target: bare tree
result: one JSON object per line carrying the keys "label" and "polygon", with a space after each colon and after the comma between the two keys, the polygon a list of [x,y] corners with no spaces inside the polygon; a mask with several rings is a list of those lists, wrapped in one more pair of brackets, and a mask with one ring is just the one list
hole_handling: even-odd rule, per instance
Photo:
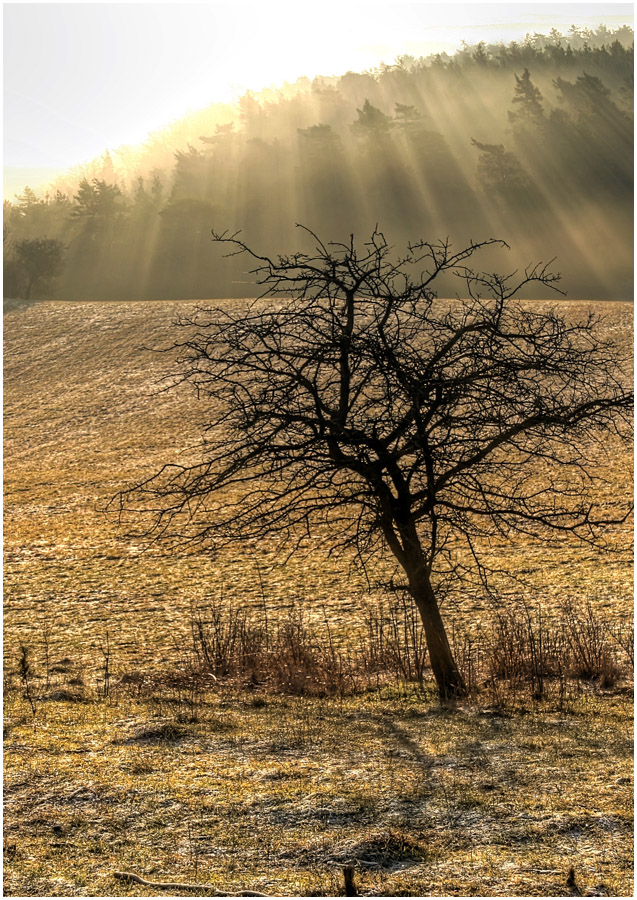
{"label": "bare tree", "polygon": [[[442,698],[462,695],[465,686],[453,657],[438,606],[444,584],[475,571],[487,578],[479,549],[494,534],[558,540],[571,535],[604,547],[608,526],[626,519],[631,505],[618,496],[597,505],[592,498],[610,436],[629,439],[633,395],[623,388],[620,353],[601,333],[596,316],[567,323],[554,308],[513,300],[536,284],[556,291],[559,277],[541,263],[519,275],[484,274],[469,267],[474,257],[500,241],[488,240],[454,252],[448,242],[417,242],[398,259],[378,230],[365,245],[323,243],[310,231],[315,250],[274,259],[254,253],[239,237],[213,233],[213,240],[251,258],[262,297],[240,309],[224,303],[179,321],[185,335],[172,346],[178,350],[177,382],[189,382],[212,409],[196,465],[171,465],[119,495],[120,510],[130,528],[142,512],[143,531],[148,537],[218,546],[276,534],[295,549],[306,543],[313,527],[327,522],[333,549],[353,546],[363,562],[374,551],[390,552],[403,572],[424,626],[432,669]],[[459,279],[463,300],[437,300],[433,282],[448,276]]]}

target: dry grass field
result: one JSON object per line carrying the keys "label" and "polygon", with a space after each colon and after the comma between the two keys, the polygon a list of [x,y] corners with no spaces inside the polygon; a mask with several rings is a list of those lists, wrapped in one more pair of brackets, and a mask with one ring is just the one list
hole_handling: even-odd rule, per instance
{"label": "dry grass field", "polygon": [[[171,321],[190,304],[169,302],[9,304],[4,316],[4,467],[5,895],[152,895],[162,891],[114,880],[113,871],[133,871],[152,881],[198,882],[217,890],[250,889],[276,895],[334,895],[343,893],[342,866],[351,862],[360,893],[379,895],[557,895],[573,893],[632,896],[632,698],[627,641],[616,647],[620,674],[611,679],[565,680],[542,702],[523,692],[500,697],[493,690],[455,709],[440,709],[427,681],[423,690],[390,678],[369,691],[325,697],[292,695],[250,686],[178,682],[193,660],[192,609],[207,602],[283,621],[292,613],[317,628],[328,626],[338,644],[350,629],[364,634],[369,608],[385,598],[346,562],[329,558],[324,540],[312,555],[277,566],[274,546],[252,546],[231,554],[170,553],[120,540],[115,517],[103,513],[104,504],[118,490],[193,448],[204,414],[185,387],[163,393],[160,380],[170,369],[170,356],[142,350],[171,343]],[[506,564],[527,586],[502,586],[504,602],[556,614],[566,604],[586,609],[625,636],[633,608],[632,561],[621,555],[600,556],[580,547],[545,548],[520,544],[506,548]],[[447,603],[446,618],[463,638],[487,627],[494,610],[478,595]],[[608,327],[628,343],[632,341],[632,307],[607,303]],[[612,453],[609,465],[616,492],[631,491],[632,458]],[[588,305],[565,302],[566,315],[580,315]],[[571,865],[578,885],[566,886]]]}

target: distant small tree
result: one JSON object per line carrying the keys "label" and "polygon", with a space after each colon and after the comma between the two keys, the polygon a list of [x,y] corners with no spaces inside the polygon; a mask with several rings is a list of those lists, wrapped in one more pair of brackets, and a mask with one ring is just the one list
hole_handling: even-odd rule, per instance
{"label": "distant small tree", "polygon": [[21,195],[16,194],[17,206],[23,216],[33,207],[41,206],[43,202],[36,194],[34,190],[28,186],[25,186]]}
{"label": "distant small tree", "polygon": [[58,240],[42,238],[20,240],[15,244],[14,255],[19,279],[24,282],[24,299],[30,299],[32,291],[36,286],[44,288],[49,287],[52,279],[60,273],[64,258],[64,244]]}
{"label": "distant small tree", "polygon": [[[123,526],[153,538],[218,547],[276,535],[298,550],[317,525],[328,525],[321,538],[335,548],[353,547],[362,563],[375,551],[389,553],[402,570],[424,626],[432,669],[442,698],[463,695],[465,687],[450,647],[438,604],[446,588],[476,573],[488,584],[482,550],[494,536],[558,541],[569,535],[602,547],[607,527],[629,515],[630,501],[619,495],[596,502],[590,494],[603,462],[603,443],[611,434],[629,440],[633,394],[622,386],[621,353],[600,332],[596,316],[568,322],[554,309],[514,301],[514,296],[535,286],[557,290],[558,277],[540,264],[519,275],[484,274],[469,267],[474,256],[500,242],[489,240],[454,252],[447,242],[418,241],[397,259],[378,230],[366,245],[316,243],[315,251],[272,259],[253,252],[238,236],[213,235],[215,241],[253,260],[263,299],[243,308],[224,304],[179,321],[186,334],[173,345],[180,355],[176,382],[188,382],[211,408],[197,463],[172,464],[118,496]],[[458,281],[464,300],[438,301],[432,286],[447,275]]]}
{"label": "distant small tree", "polygon": [[421,127],[424,118],[421,112],[413,105],[407,105],[396,102],[394,108],[394,117],[395,121],[406,127],[414,124]]}
{"label": "distant small tree", "polygon": [[489,59],[484,42],[479,42],[473,50],[471,58],[478,66],[485,67],[488,65]]}

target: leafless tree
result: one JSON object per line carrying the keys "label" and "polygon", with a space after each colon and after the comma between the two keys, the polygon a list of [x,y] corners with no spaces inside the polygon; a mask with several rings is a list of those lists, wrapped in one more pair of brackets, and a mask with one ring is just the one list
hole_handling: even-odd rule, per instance
{"label": "leafless tree", "polygon": [[[314,526],[328,524],[333,549],[353,546],[361,561],[377,550],[393,554],[421,616],[434,675],[442,698],[463,695],[464,685],[450,648],[438,603],[443,585],[472,571],[486,575],[480,549],[490,537],[518,534],[550,540],[573,536],[603,547],[611,524],[626,520],[631,504],[620,496],[596,504],[592,487],[602,476],[603,453],[610,438],[629,439],[633,395],[625,389],[619,351],[600,331],[598,317],[566,321],[553,307],[514,300],[534,285],[558,291],[558,277],[544,264],[505,277],[471,269],[474,258],[500,241],[488,240],[455,252],[447,241],[414,243],[398,259],[378,230],[365,245],[324,243],[310,232],[315,250],[274,259],[254,253],[238,235],[213,234],[213,240],[250,259],[262,297],[240,309],[234,304],[218,304],[179,321],[184,339],[175,341],[180,366],[175,381],[191,383],[211,410],[196,465],[172,464],[118,496],[126,522],[142,521],[146,536],[215,547],[276,534],[296,549],[307,542]],[[434,292],[434,282],[452,276],[463,299],[441,301]]]}

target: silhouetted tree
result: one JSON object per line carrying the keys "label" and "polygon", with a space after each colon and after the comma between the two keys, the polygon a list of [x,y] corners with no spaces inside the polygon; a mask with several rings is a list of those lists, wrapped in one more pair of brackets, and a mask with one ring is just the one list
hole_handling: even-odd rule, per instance
{"label": "silhouetted tree", "polygon": [[496,145],[479,142],[472,138],[470,143],[480,151],[477,168],[478,173],[485,189],[490,196],[498,196],[510,202],[517,202],[524,199],[531,185],[528,177],[517,157],[501,144]]}
{"label": "silhouetted tree", "polygon": [[158,215],[159,222],[153,262],[153,286],[156,296],[163,297],[182,289],[187,296],[195,298],[208,296],[207,288],[213,275],[214,267],[209,254],[204,253],[209,244],[209,223],[216,213],[214,206],[202,199],[184,198],[168,203]]}
{"label": "silhouetted tree", "polygon": [[[98,179],[94,179],[92,184],[86,179],[82,179],[79,184],[77,194],[74,196],[75,206],[73,210],[73,215],[78,218],[88,218],[95,215],[101,204],[100,197],[101,194],[109,199],[115,195],[116,191],[112,190],[112,186],[107,186],[104,182],[101,186]],[[111,190],[106,190],[106,188],[111,188]],[[102,186],[105,188],[102,192]]]}
{"label": "silhouetted tree", "polygon": [[[462,209],[464,222],[472,221],[477,206],[470,186],[456,158],[444,136],[438,132],[432,130],[427,118],[414,105],[395,104],[393,137],[402,151],[400,163],[405,173],[402,189],[404,198],[411,197],[411,204],[404,203],[402,214],[403,222],[411,224],[411,229],[424,227],[434,229],[440,221],[450,222],[453,218],[452,210]],[[401,228],[400,233],[405,234],[405,228]]]}
{"label": "silhouetted tree", "polygon": [[184,199],[208,199],[211,169],[211,163],[204,153],[189,145],[186,151],[176,151],[175,156],[175,163],[171,196],[172,202]]}
{"label": "silhouetted tree", "polygon": [[611,92],[603,83],[600,78],[585,72],[573,83],[559,77],[553,81],[561,99],[572,113],[577,124],[581,126],[588,126],[592,123],[606,131],[610,129],[622,131],[626,130],[626,117],[617,107],[611,98]]}
{"label": "silhouetted tree", "polygon": [[[604,546],[608,525],[626,517],[631,504],[617,495],[598,506],[590,495],[602,462],[599,445],[611,434],[629,440],[632,394],[622,387],[621,354],[600,334],[595,316],[572,324],[547,306],[536,310],[512,298],[533,285],[556,290],[558,277],[540,264],[518,276],[481,273],[469,267],[475,255],[502,242],[488,240],[454,252],[447,242],[414,244],[397,260],[378,230],[367,244],[325,244],[313,235],[316,250],[273,259],[253,252],[238,236],[212,235],[215,241],[254,261],[256,279],[267,299],[239,309],[223,305],[180,321],[186,332],[175,344],[180,363],[175,381],[190,383],[211,408],[198,463],[172,464],[118,496],[122,523],[134,532],[140,513],[151,515],[141,528],[147,537],[217,547],[276,535],[298,550],[317,526],[328,526],[320,536],[334,547],[353,547],[363,562],[373,551],[390,552],[403,571],[424,626],[432,669],[442,698],[461,695],[465,688],[448,641],[438,602],[445,586],[476,571],[487,578],[481,547],[496,535],[559,540],[571,534],[590,544]],[[433,285],[448,276],[458,280],[464,301],[437,301]]]}
{"label": "silhouetted tree", "polygon": [[74,197],[75,202],[72,208],[72,216],[81,223],[83,236],[91,240],[102,239],[106,233],[111,232],[120,223],[125,207],[125,202],[120,187],[95,178],[89,183],[86,178],[81,181],[77,193]]}
{"label": "silhouetted tree", "polygon": [[24,217],[28,216],[31,210],[40,207],[44,205],[43,201],[39,198],[31,187],[25,186],[21,195],[16,195],[17,207],[21,216]]}
{"label": "silhouetted tree", "polygon": [[353,181],[343,149],[342,139],[329,124],[320,123],[303,129],[298,129],[299,171],[298,196],[299,218],[312,223],[314,228],[325,227],[336,217],[340,221],[348,222],[350,228],[354,226],[357,203]]}
{"label": "silhouetted tree", "polygon": [[45,200],[37,196],[35,192],[29,186],[25,186],[22,195],[16,195],[17,202],[14,208],[14,215],[10,217],[12,221],[13,230],[17,238],[25,238],[42,237],[51,235],[49,206]]}
{"label": "silhouetted tree", "polygon": [[91,298],[117,296],[123,288],[121,281],[128,268],[123,258],[127,253],[130,242],[126,227],[129,205],[119,186],[94,177],[90,182],[82,178],[70,209],[70,219],[72,230],[68,244],[68,262],[63,287],[65,291],[70,283],[71,290],[79,288],[84,296]]}
{"label": "silhouetted tree", "polygon": [[25,239],[16,243],[14,252],[18,273],[18,278],[24,282],[24,299],[30,299],[33,289],[37,287],[49,287],[52,280],[61,271],[64,255],[64,245],[59,241],[52,239]]}
{"label": "silhouetted tree", "polygon": [[419,198],[414,191],[412,163],[405,154],[401,153],[398,142],[393,139],[394,120],[372,104],[366,99],[362,107],[357,109],[357,118],[350,127],[352,133],[360,142],[360,147],[355,147],[360,164],[360,172],[365,181],[364,202],[370,207],[372,222],[378,219],[381,211],[384,219],[391,228],[400,228],[402,223],[411,221],[413,207],[419,203]]}
{"label": "silhouetted tree", "polygon": [[240,121],[245,133],[248,138],[261,138],[262,134],[265,115],[262,107],[251,91],[247,91],[238,101]]}
{"label": "silhouetted tree", "polygon": [[486,67],[489,61],[484,42],[480,42],[473,48],[472,59],[474,63],[481,67]]}
{"label": "silhouetted tree", "polygon": [[515,75],[516,85],[512,102],[517,105],[515,110],[508,113],[510,122],[519,122],[526,125],[530,124],[537,125],[544,118],[544,112],[542,104],[542,95],[538,88],[532,83],[529,70],[525,67],[522,76]]}
{"label": "silhouetted tree", "polygon": [[367,98],[362,107],[357,109],[357,119],[352,123],[351,128],[355,134],[367,140],[376,141],[381,140],[388,135],[392,125],[391,118],[384,113],[378,108],[372,105]]}
{"label": "silhouetted tree", "polygon": [[553,114],[553,124],[557,123],[562,141],[560,146],[563,156],[562,164],[567,177],[576,177],[588,193],[606,193],[624,196],[632,196],[633,176],[633,120],[617,106],[611,96],[611,92],[597,76],[592,76],[585,72],[572,83],[558,77],[554,83],[567,112],[560,117]]}

